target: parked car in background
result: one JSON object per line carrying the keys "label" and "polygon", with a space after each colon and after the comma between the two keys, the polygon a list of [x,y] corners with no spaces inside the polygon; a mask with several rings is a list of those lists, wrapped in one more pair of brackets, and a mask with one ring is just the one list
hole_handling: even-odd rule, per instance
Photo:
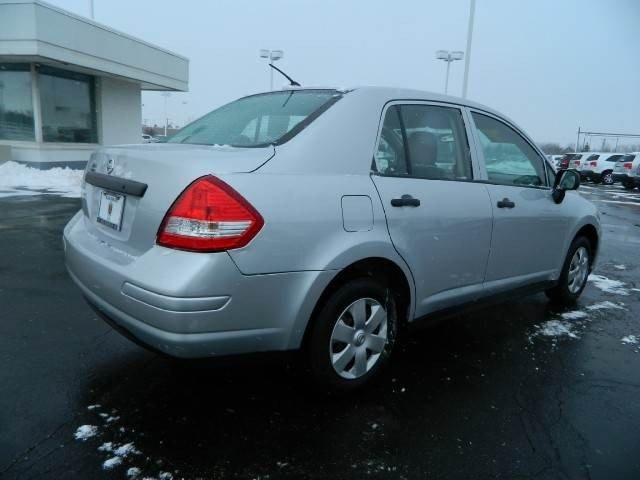
{"label": "parked car in background", "polygon": [[595,183],[602,183],[608,185],[614,184],[613,173],[617,161],[624,156],[619,153],[609,153],[589,152],[583,154],[584,160],[581,165],[579,171],[582,179],[591,181]]}
{"label": "parked car in background", "polygon": [[613,175],[613,180],[622,184],[624,188],[630,190],[636,187],[640,188],[640,152],[632,152],[621,157],[617,162],[614,168]]}
{"label": "parked car in background", "polygon": [[394,353],[397,332],[452,309],[525,292],[544,290],[552,300],[573,303],[583,291],[598,251],[600,228],[597,207],[577,193],[579,175],[574,170],[551,172],[541,151],[519,127],[495,110],[460,98],[397,88],[362,87],[348,90],[297,88],[247,96],[219,108],[177,132],[164,144],[106,147],[95,153],[88,163],[82,191],[82,208],[64,229],[64,249],[69,273],[97,314],[141,344],[175,357],[195,358],[262,351],[301,350],[311,376],[333,390],[351,390],[367,384]]}
{"label": "parked car in background", "polygon": [[151,135],[142,133],[142,143],[157,143],[159,140],[155,137]]}
{"label": "parked car in background", "polygon": [[581,153],[567,153],[560,158],[558,165],[558,169],[576,169],[576,170],[580,167],[583,154]]}

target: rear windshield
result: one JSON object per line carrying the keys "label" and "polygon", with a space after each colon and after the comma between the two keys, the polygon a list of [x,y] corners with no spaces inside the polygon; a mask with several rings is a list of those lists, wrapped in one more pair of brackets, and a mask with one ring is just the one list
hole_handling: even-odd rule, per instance
{"label": "rear windshield", "polygon": [[237,147],[261,147],[285,142],[294,136],[342,96],[335,90],[326,90],[296,90],[280,91],[244,97],[219,108],[179,130],[166,142],[175,143],[215,145],[227,145]]}
{"label": "rear windshield", "polygon": [[634,154],[628,154],[623,156],[617,161],[624,162],[633,162],[635,159],[636,155]]}
{"label": "rear windshield", "polygon": [[585,160],[587,161],[591,161],[596,160],[600,157],[599,156],[598,154],[594,154],[590,156]]}

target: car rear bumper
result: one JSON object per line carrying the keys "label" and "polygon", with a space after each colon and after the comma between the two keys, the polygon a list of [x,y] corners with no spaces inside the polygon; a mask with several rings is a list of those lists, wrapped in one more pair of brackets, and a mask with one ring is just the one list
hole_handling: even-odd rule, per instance
{"label": "car rear bumper", "polygon": [[80,213],[69,222],[64,232],[65,257],[68,271],[89,302],[104,318],[146,346],[175,357],[194,358],[255,352],[298,349],[316,299],[333,276],[332,271],[311,271],[256,275],[243,275],[226,252],[203,254],[167,249],[155,246],[139,257],[128,257],[94,237],[86,230],[84,217]]}

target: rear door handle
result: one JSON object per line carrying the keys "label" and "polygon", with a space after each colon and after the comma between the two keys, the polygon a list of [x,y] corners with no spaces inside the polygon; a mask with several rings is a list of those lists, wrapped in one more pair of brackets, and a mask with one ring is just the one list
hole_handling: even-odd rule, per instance
{"label": "rear door handle", "polygon": [[506,197],[502,200],[497,202],[497,207],[500,208],[513,208],[515,207],[515,203],[507,198]]}
{"label": "rear door handle", "polygon": [[399,198],[395,198],[391,200],[391,205],[394,207],[400,207],[407,206],[416,207],[420,206],[420,200],[412,197],[411,195],[405,194]]}

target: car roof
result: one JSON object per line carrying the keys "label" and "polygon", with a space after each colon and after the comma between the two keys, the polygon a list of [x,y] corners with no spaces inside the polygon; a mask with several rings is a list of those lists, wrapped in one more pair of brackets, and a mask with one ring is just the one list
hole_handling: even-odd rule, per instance
{"label": "car roof", "polygon": [[479,109],[504,117],[504,114],[496,111],[489,107],[458,96],[446,95],[434,92],[396,87],[374,86],[339,87],[321,86],[309,86],[307,87],[286,87],[282,90],[312,90],[327,89],[345,93],[356,92],[361,95],[367,95],[378,99],[385,98],[389,101],[393,101],[395,99],[429,101],[447,103],[452,103]]}

